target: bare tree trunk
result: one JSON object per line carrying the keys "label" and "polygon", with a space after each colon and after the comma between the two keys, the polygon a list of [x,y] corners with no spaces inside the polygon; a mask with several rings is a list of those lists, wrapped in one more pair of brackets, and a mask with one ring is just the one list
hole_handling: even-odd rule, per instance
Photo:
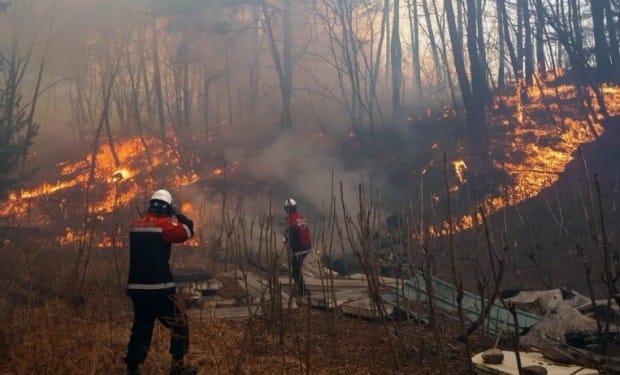
{"label": "bare tree trunk", "polygon": [[497,0],[497,4],[498,12],[501,12],[502,16],[502,34],[506,43],[506,46],[508,50],[514,78],[517,80],[521,78],[521,74],[520,61],[517,55],[515,47],[512,42],[509,25],[509,21],[510,19],[508,15],[505,3],[505,0]]}
{"label": "bare tree trunk", "polygon": [[[140,112],[139,103],[140,98],[138,89],[139,85],[139,71],[137,76],[131,66],[129,48],[129,43],[126,47],[127,67],[127,71],[129,76],[131,95],[132,96],[131,100],[134,120],[141,143],[144,148],[147,159],[150,165],[152,158],[151,153],[145,138],[142,119]],[[144,54],[140,52],[138,65],[138,69],[144,69]]]}
{"label": "bare tree trunk", "polygon": [[161,74],[159,60],[158,37],[158,32],[155,17],[152,20],[152,49],[153,71],[153,83],[158,116],[159,128],[160,137],[165,137],[165,120],[163,96]]}
{"label": "bare tree trunk", "polygon": [[[390,44],[391,40],[390,35],[390,22],[389,11],[385,19],[386,26],[385,30],[386,36],[386,47],[385,52],[386,56],[385,73],[385,81],[388,82],[389,80],[389,72],[391,65],[391,48]],[[385,0],[386,6],[389,9],[389,4],[390,0]]]}
{"label": "bare tree trunk", "polygon": [[[230,68],[225,69],[226,94],[227,108],[227,113],[230,127],[235,123],[233,121],[234,117],[232,91],[233,80],[231,80],[230,73]],[[231,66],[229,59],[229,49],[227,45],[225,48],[226,49],[225,56],[226,66],[229,67]],[[290,105],[290,98],[289,100],[289,107]],[[287,124],[287,122],[282,123]]]}
{"label": "bare tree trunk", "polygon": [[605,21],[604,12],[605,4],[609,0],[598,0],[594,1],[590,1],[590,6],[592,17],[593,32],[595,45],[594,52],[596,59],[596,70],[599,79],[604,80],[612,75],[609,47],[605,33]]}
{"label": "bare tree trunk", "polygon": [[498,35],[498,52],[499,56],[497,76],[497,84],[500,89],[505,87],[505,48],[504,23],[503,14],[499,7],[500,6],[496,6],[496,11]]}
{"label": "bare tree trunk", "polygon": [[252,62],[250,66],[249,83],[250,81],[249,106],[249,116],[254,119],[256,115],[257,102],[259,95],[260,73],[261,64],[260,63],[260,52],[263,39],[262,35],[259,31],[258,25],[260,18],[260,8],[257,6],[253,6],[253,24],[257,25],[253,34],[254,42],[252,46]]}
{"label": "bare tree trunk", "polygon": [[606,30],[608,35],[611,64],[611,70],[612,74],[610,78],[613,82],[620,82],[620,47],[618,39],[618,23],[615,18],[613,10],[612,10],[610,1],[606,0],[604,3],[605,16],[606,22]]}
{"label": "bare tree trunk", "polygon": [[533,52],[532,35],[532,31],[530,23],[529,2],[527,1],[523,1],[518,4],[520,4],[520,8],[522,15],[524,35],[524,47],[523,54],[525,66],[525,82],[528,87],[533,85],[534,61]]}
{"label": "bare tree trunk", "polygon": [[[371,77],[369,94],[371,98],[376,97],[376,89],[378,81],[378,76],[381,64],[380,65],[383,48],[383,45],[386,38],[386,31],[388,23],[387,19],[389,18],[389,0],[384,0],[383,7],[380,32],[378,44],[374,61],[374,64],[371,69]],[[375,117],[374,116],[374,101],[371,99],[369,102],[369,110],[371,118]],[[372,126],[370,131],[374,133],[374,126]]]}
{"label": "bare tree trunk", "polygon": [[432,2],[437,24],[442,26],[439,32],[440,39],[441,43],[441,55],[446,74],[448,84],[450,92],[450,95],[455,113],[460,113],[460,106],[456,98],[455,89],[449,64],[447,48],[447,43],[445,39],[445,23],[441,22],[439,13],[436,2]]}
{"label": "bare tree trunk", "polygon": [[265,22],[266,30],[272,55],[278,76],[282,102],[281,126],[285,128],[292,127],[291,103],[292,81],[291,34],[291,0],[284,0],[283,9],[283,54],[281,59],[273,31],[272,16],[269,11],[266,3],[262,3],[262,11]]}
{"label": "bare tree trunk", "polygon": [[517,2],[516,8],[517,18],[516,43],[516,47],[517,65],[518,74],[516,77],[520,82],[524,77],[523,63],[524,59],[524,45],[523,41],[524,27],[523,22],[524,24],[522,8],[522,3],[525,3],[527,1]]}
{"label": "bare tree trunk", "polygon": [[[457,25],[457,34],[458,36],[462,41],[464,33],[463,30],[465,23],[464,11],[464,7],[463,0],[457,0],[457,15],[456,19]],[[433,1],[434,4],[437,1]]]}
{"label": "bare tree trunk", "polygon": [[[456,72],[464,102],[470,138],[472,142],[471,146],[472,150],[482,161],[486,156],[488,146],[487,139],[485,117],[484,109],[485,97],[478,92],[474,93],[467,76],[463,54],[463,46],[461,41],[456,34],[457,32],[452,0],[448,0],[444,2],[446,14],[446,19],[451,40],[452,51]],[[472,79],[477,90],[481,90],[481,75],[480,62],[477,55],[476,16],[475,0],[468,0],[468,50],[472,67],[472,75],[476,74]]]}
{"label": "bare tree trunk", "polygon": [[471,88],[465,67],[463,52],[463,45],[461,40],[458,36],[454,11],[451,0],[449,0],[444,2],[447,23],[451,41],[452,52],[459,85],[461,90],[466,111],[471,111]]}
{"label": "bare tree trunk", "polygon": [[546,65],[544,47],[544,29],[545,25],[544,20],[544,10],[542,0],[535,0],[536,16],[536,66],[537,66],[536,70],[540,77],[544,79],[546,78]]}
{"label": "bare tree trunk", "polygon": [[210,75],[205,78],[204,83],[204,95],[203,110],[204,132],[208,139],[210,135],[211,114],[210,110],[211,94],[211,85],[217,80],[221,77],[221,74],[214,75]]}
{"label": "bare tree trunk", "polygon": [[[112,68],[108,77],[102,76],[102,96],[103,104],[99,121],[99,123],[94,136],[93,143],[90,169],[88,181],[89,185],[93,183],[95,179],[95,172],[96,168],[97,154],[99,147],[99,140],[103,127],[106,126],[110,109],[112,90],[117,73],[119,69],[119,64],[117,60]],[[109,130],[109,126],[107,126],[108,130]],[[109,131],[108,136],[110,136]]]}
{"label": "bare tree trunk", "polygon": [[485,25],[483,15],[485,11],[484,7],[486,3],[481,0],[477,0],[476,6],[477,8],[476,17],[478,37],[477,38],[477,45],[479,60],[481,63],[480,69],[482,69],[482,74],[484,82],[484,86],[488,89],[488,83],[486,70],[487,62],[485,38],[484,25]]}
{"label": "bare tree trunk", "polygon": [[[483,11],[477,7],[477,0],[467,0],[467,49],[469,58],[471,75],[472,89],[472,104],[477,107],[476,111],[483,115],[477,121],[483,120],[484,116],[484,103],[487,99],[489,94],[486,79],[486,61],[482,60],[479,47],[479,40],[478,31],[482,26],[476,25],[479,18],[478,13]],[[481,122],[476,127],[483,125]]]}
{"label": "bare tree trunk", "polygon": [[400,24],[399,20],[400,16],[400,4],[399,0],[394,0],[393,17],[393,24],[391,49],[392,83],[392,104],[394,123],[399,124],[401,117],[401,101],[402,79],[402,50],[400,36]]}
{"label": "bare tree trunk", "polygon": [[284,0],[283,9],[283,73],[284,79],[282,92],[283,98],[283,123],[285,127],[292,127],[293,123],[292,116],[292,106],[291,102],[292,96],[292,73],[293,69],[292,52],[292,0]]}
{"label": "bare tree trunk", "polygon": [[439,58],[438,53],[438,49],[433,29],[428,5],[427,0],[422,0],[424,15],[426,22],[428,38],[432,53],[434,66],[434,70],[437,76],[436,78],[438,83],[443,84],[443,71],[441,67],[442,65]]}
{"label": "bare tree trunk", "polygon": [[571,22],[572,31],[571,35],[573,35],[572,41],[574,45],[575,51],[583,51],[583,36],[581,24],[581,14],[579,5],[577,0],[569,0],[569,10]]}
{"label": "bare tree trunk", "polygon": [[422,95],[422,83],[421,76],[420,53],[419,26],[417,0],[406,0],[408,9],[410,35],[412,46],[411,50],[412,54],[412,66],[414,82],[414,87],[416,87],[416,93],[420,98]]}

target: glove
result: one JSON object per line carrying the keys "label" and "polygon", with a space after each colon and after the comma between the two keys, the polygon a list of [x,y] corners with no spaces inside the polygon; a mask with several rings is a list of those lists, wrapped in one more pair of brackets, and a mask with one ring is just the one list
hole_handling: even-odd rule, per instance
{"label": "glove", "polygon": [[175,210],[175,215],[177,219],[180,223],[184,224],[190,229],[191,235],[192,237],[194,234],[194,224],[192,220],[190,219],[185,215]]}

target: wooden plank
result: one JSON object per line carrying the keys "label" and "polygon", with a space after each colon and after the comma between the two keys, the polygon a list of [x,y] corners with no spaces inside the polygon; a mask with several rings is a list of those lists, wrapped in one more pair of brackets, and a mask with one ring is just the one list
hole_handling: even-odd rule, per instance
{"label": "wooden plank", "polygon": [[[251,304],[257,304],[263,301],[267,301],[271,298],[268,292],[268,283],[266,279],[257,274],[250,272],[243,274],[237,274],[238,285],[248,293],[248,297]],[[285,288],[281,288],[281,297],[283,301],[289,301],[290,295]]]}
{"label": "wooden plank", "polygon": [[[320,288],[324,286],[326,287],[343,288],[368,288],[368,283],[365,278],[357,277],[335,277],[331,279],[326,277],[323,279],[308,275],[304,275],[304,281],[309,288]],[[403,287],[405,281],[392,278],[380,278],[379,281],[381,286],[394,287],[392,288]],[[286,275],[282,275],[278,277],[278,279],[282,285],[291,285],[294,283],[291,277]]]}
{"label": "wooden plank", "polygon": [[[363,289],[354,289],[352,290],[337,290],[332,293],[328,292],[323,293],[321,292],[313,292],[310,299],[311,306],[329,309],[333,309],[340,306],[345,302],[367,297],[368,297],[367,291]],[[307,299],[305,296],[300,302],[307,305]]]}
{"label": "wooden plank", "polygon": [[239,306],[217,307],[209,307],[201,309],[194,309],[189,311],[190,318],[202,320],[203,319],[211,319],[215,318],[237,320],[243,320],[247,319],[251,316],[257,316],[262,314],[262,308],[257,305],[248,306]]}
{"label": "wooden plank", "polygon": [[[596,375],[600,373],[596,370],[575,365],[566,365],[553,362],[544,357],[540,352],[519,352],[522,367],[536,365],[544,367],[548,374],[559,375],[569,375],[573,374],[586,375]],[[475,366],[477,374],[512,375],[519,375],[515,352],[511,351],[501,351],[504,355],[504,361],[500,364],[485,364],[482,358],[482,353],[478,353],[472,358],[472,362]]]}
{"label": "wooden plank", "polygon": [[210,297],[205,297],[201,298],[198,302],[199,305],[203,307],[211,307],[230,306],[234,305],[238,302],[234,299],[230,298],[222,298],[218,296],[208,296]]}

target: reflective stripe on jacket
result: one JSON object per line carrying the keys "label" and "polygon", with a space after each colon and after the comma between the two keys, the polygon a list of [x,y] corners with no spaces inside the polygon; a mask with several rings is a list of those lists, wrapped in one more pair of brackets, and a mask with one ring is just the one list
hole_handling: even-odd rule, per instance
{"label": "reflective stripe on jacket", "polygon": [[173,221],[168,217],[148,212],[145,216],[133,222],[130,228],[130,262],[128,284],[128,294],[158,293],[171,294],[175,292],[175,286],[172,273],[169,264],[170,253],[172,243],[182,243],[191,237],[191,231],[187,226]]}

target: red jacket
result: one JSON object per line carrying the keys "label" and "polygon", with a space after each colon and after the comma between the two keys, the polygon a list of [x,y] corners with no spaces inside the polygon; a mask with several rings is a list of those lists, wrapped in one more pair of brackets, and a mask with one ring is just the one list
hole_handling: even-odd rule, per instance
{"label": "red jacket", "polygon": [[145,216],[134,221],[130,228],[130,263],[128,285],[128,294],[160,293],[165,294],[172,294],[175,290],[175,286],[172,273],[169,264],[170,253],[172,243],[181,243],[192,237],[192,233],[187,225],[175,222],[169,217],[158,215],[148,211]]}
{"label": "red jacket", "polygon": [[310,234],[306,217],[296,211],[288,213],[287,225],[288,223],[288,242],[293,253],[299,254],[308,252],[310,244]]}

